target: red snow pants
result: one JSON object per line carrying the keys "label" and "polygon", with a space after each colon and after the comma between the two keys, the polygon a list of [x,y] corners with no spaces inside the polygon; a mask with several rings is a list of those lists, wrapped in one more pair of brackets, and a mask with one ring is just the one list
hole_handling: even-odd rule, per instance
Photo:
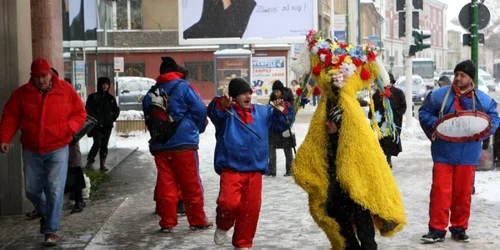
{"label": "red snow pants", "polygon": [[220,192],[217,201],[217,213],[216,220],[217,228],[227,231],[234,226],[234,231],[232,241],[233,246],[239,248],[251,248],[253,244],[253,239],[256,232],[261,206],[262,180],[262,172],[238,172],[234,170],[226,169],[222,171],[220,178]]}
{"label": "red snow pants", "polygon": [[206,225],[207,219],[204,210],[204,202],[202,182],[199,176],[198,167],[199,167],[198,154],[197,150],[183,150],[185,151],[163,152],[159,152],[154,154],[155,161],[158,173],[156,190],[155,193],[157,211],[161,219],[159,223],[160,227],[165,228],[174,228],[178,223],[177,218],[178,188],[180,188],[184,203],[188,222],[192,226]]}
{"label": "red snow pants", "polygon": [[433,170],[433,174],[432,187],[430,197],[430,207],[429,216],[430,214],[429,226],[431,229],[438,230],[445,232],[450,222],[451,224],[450,231],[457,229],[467,230],[470,212],[472,189],[475,172],[475,165],[452,165],[441,163],[434,163]]}
{"label": "red snow pants", "polygon": [[[178,201],[181,202],[183,201],[182,194],[181,190],[179,185],[177,185],[177,193]],[[158,196],[158,187],[157,189],[158,183],[158,176],[157,179],[157,185],[155,186],[154,195],[154,201],[156,201]]]}

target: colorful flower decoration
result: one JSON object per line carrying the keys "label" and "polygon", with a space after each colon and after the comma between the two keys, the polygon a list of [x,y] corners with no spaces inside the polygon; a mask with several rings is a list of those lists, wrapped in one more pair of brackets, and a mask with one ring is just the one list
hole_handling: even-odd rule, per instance
{"label": "colorful flower decoration", "polygon": [[[342,79],[341,81],[353,75],[357,68],[361,67],[366,63],[374,61],[378,54],[375,46],[373,45],[353,46],[353,45],[341,42],[336,42],[329,39],[322,39],[320,33],[313,30],[311,30],[306,37],[309,50],[313,55],[317,55],[320,59],[320,63],[313,66],[312,73],[317,77],[324,69],[331,76],[334,81],[334,84],[338,86],[342,85],[339,80]],[[367,70],[363,69],[362,68],[361,77],[364,80],[370,79],[371,75]],[[337,74],[342,74],[344,78],[339,78]]]}

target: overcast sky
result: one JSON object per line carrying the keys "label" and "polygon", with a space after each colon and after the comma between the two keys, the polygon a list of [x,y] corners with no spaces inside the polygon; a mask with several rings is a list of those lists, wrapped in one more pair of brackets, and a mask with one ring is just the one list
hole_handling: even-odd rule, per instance
{"label": "overcast sky", "polygon": [[[448,28],[456,30],[463,31],[463,30],[460,26],[456,26],[450,23],[451,19],[455,17],[458,18],[458,15],[463,6],[472,1],[470,0],[439,0],[442,2],[448,5]],[[494,13],[488,3],[494,1],[499,1],[497,0],[485,0],[484,4],[488,7],[490,7],[490,15],[491,13],[492,17],[499,14]]]}

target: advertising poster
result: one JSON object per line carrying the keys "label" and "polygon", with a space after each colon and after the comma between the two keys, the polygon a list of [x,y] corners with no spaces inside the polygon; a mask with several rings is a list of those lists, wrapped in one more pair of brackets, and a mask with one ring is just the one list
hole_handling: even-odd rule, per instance
{"label": "advertising poster", "polygon": [[179,0],[179,44],[245,44],[268,43],[303,43],[305,37],[311,29],[317,29],[317,0],[231,0],[225,1]]}
{"label": "advertising poster", "polygon": [[216,95],[223,95],[227,88],[231,79],[236,78],[242,78],[249,82],[250,82],[250,56],[241,55],[243,56],[215,56],[216,84]]}
{"label": "advertising poster", "polygon": [[76,91],[82,99],[82,100],[85,104],[86,101],[87,93],[86,94],[85,75],[85,61],[81,60],[76,60],[74,63],[74,70],[75,70],[74,74],[75,78],[74,83],[74,87]]}
{"label": "advertising poster", "polygon": [[280,80],[287,87],[286,61],[286,57],[252,57],[252,87],[254,91],[257,95],[270,95],[272,91],[272,83],[276,80]]}

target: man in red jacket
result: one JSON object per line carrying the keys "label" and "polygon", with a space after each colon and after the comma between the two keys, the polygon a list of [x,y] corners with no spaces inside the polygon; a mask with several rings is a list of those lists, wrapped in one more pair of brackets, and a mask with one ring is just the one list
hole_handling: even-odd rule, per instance
{"label": "man in red jacket", "polygon": [[67,173],[69,152],[68,145],[72,140],[73,135],[82,127],[86,118],[86,112],[79,96],[71,85],[61,80],[51,71],[51,67],[48,61],[40,58],[33,61],[31,67],[31,77],[28,83],[15,90],[5,105],[0,123],[0,153],[8,153],[11,141],[17,131],[21,128],[21,142],[23,149],[23,158],[26,196],[34,205],[41,217],[40,222],[40,233],[45,234],[44,245],[49,246],[56,246],[61,237],[57,234],[61,214]]}

